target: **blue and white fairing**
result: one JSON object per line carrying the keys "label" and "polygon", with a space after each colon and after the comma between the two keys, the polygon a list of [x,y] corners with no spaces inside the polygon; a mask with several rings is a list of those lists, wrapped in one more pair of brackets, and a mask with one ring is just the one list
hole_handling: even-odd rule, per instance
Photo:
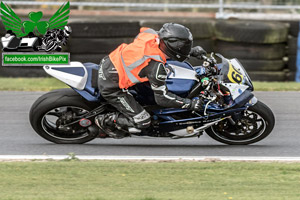
{"label": "blue and white fairing", "polygon": [[[99,65],[92,63],[71,62],[69,65],[50,65],[44,66],[44,70],[50,75],[62,81],[71,87],[86,99],[89,101],[100,101],[100,95],[96,86],[92,84],[92,79],[97,79],[98,77],[97,72]],[[235,104],[244,103],[244,95],[248,97],[251,93],[253,87],[250,78],[240,63],[235,59],[229,60],[223,57],[221,67],[221,74],[218,81],[221,84],[227,87],[230,91]],[[196,77],[197,73],[189,63],[168,60],[166,66],[167,76],[166,83],[169,91],[184,98],[188,96],[195,84],[199,82],[198,78]],[[154,105],[155,101],[153,96],[153,92],[147,84],[141,84],[141,87],[131,88],[132,92],[136,92],[136,100],[144,105]],[[211,104],[210,108],[214,110],[222,110],[223,108],[219,106]]]}
{"label": "blue and white fairing", "polygon": [[230,60],[223,57],[222,60],[222,67],[218,81],[220,85],[221,84],[227,87],[230,91],[231,95],[234,101],[238,97],[247,90],[253,91],[253,86],[251,80],[246,71],[241,64],[237,59],[230,59]]}
{"label": "blue and white fairing", "polygon": [[99,101],[100,97],[100,93],[99,95],[97,88],[93,85],[92,77],[93,79],[93,72],[97,72],[99,68],[99,65],[92,63],[86,63],[82,64],[81,62],[70,62],[70,64],[66,65],[47,65],[43,67],[46,72],[47,73],[52,76],[65,83],[71,87],[82,96],[89,101]]}
{"label": "blue and white fairing", "polygon": [[[92,86],[92,82],[93,70],[98,70],[99,65],[92,63],[86,63],[82,64],[81,62],[71,62],[67,65],[48,65],[44,66],[44,70],[50,75],[65,83],[71,87],[89,101],[99,101],[100,95],[97,91],[97,88]],[[198,81],[196,77],[196,73],[192,66],[188,63],[184,62],[183,63],[176,61],[168,61],[166,67],[168,77],[166,81],[167,86],[169,91],[182,97],[186,97],[194,85]],[[150,94],[145,91],[145,96]],[[155,104],[154,98],[153,102],[149,104]]]}
{"label": "blue and white fairing", "polygon": [[85,87],[87,81],[88,75],[87,70],[82,63],[78,62],[72,62],[68,65],[48,65],[44,66],[44,70],[50,75],[65,83],[70,86],[79,90],[83,90]]}
{"label": "blue and white fairing", "polygon": [[195,84],[199,81],[196,77],[196,73],[192,66],[189,63],[185,62],[172,61],[168,60],[166,65],[167,77],[166,83],[169,91],[179,96],[183,97],[187,97],[189,93]]}

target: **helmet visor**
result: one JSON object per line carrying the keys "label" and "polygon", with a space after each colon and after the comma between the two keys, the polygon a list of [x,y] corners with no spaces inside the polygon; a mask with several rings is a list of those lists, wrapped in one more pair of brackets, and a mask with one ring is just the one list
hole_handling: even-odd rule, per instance
{"label": "helmet visor", "polygon": [[192,45],[192,41],[188,40],[181,39],[175,38],[169,38],[168,40],[168,44],[170,48],[171,48],[175,51],[182,55],[189,55]]}
{"label": "helmet visor", "polygon": [[166,43],[167,43],[168,48],[170,49],[177,54],[185,59],[188,57],[192,47],[193,43],[192,41],[187,39],[173,38],[168,38]]}

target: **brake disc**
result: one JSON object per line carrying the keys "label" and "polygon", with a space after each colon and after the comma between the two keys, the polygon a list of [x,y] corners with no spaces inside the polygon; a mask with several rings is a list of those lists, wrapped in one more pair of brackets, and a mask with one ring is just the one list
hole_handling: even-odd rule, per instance
{"label": "brake disc", "polygon": [[[255,117],[251,118],[250,115],[245,117],[244,117],[239,121],[238,126],[240,129],[243,134],[244,132],[244,135],[253,133],[257,131],[257,127],[256,118],[258,117]],[[253,113],[252,115],[254,115]]]}

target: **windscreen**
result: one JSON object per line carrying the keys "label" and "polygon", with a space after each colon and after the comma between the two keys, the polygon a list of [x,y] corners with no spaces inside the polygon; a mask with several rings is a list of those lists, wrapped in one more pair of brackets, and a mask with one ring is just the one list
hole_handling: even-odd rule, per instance
{"label": "windscreen", "polygon": [[229,60],[225,58],[222,55],[222,67],[218,80],[221,83],[232,83],[241,84],[249,86],[250,90],[253,90],[253,86],[251,80],[246,71],[241,64],[237,59],[233,59]]}

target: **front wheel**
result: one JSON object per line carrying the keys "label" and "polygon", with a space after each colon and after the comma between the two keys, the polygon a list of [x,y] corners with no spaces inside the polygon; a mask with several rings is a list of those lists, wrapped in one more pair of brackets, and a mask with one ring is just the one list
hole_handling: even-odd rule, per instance
{"label": "front wheel", "polygon": [[[84,99],[77,93],[71,89],[60,89],[48,93],[40,97],[32,106],[30,112],[30,122],[34,130],[42,137],[51,142],[61,144],[80,144],[85,143],[92,140],[97,137],[97,129],[93,128],[94,124],[93,119],[80,119],[80,115],[81,116],[87,113],[93,109],[96,105],[92,105]],[[74,123],[72,122],[80,120],[80,122]]]}
{"label": "front wheel", "polygon": [[259,101],[254,105],[250,107],[242,113],[241,119],[235,121],[235,123],[231,123],[228,119],[222,121],[217,124],[212,126],[205,130],[208,135],[214,139],[218,141],[226,144],[235,145],[245,145],[254,143],[259,141],[263,139],[269,135],[273,129],[275,124],[275,118],[273,113],[270,108],[263,103]]}

